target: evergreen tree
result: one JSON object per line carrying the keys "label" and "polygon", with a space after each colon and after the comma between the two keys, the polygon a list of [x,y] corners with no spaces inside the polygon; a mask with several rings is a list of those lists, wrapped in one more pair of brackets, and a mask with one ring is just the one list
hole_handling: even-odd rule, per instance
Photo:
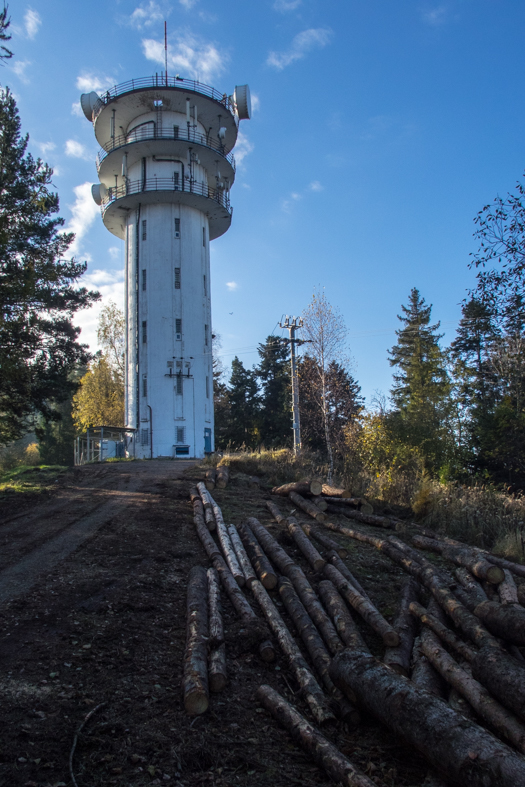
{"label": "evergreen tree", "polygon": [[450,410],[450,384],[446,370],[445,356],[439,345],[442,335],[436,333],[440,324],[430,325],[432,306],[427,306],[417,289],[413,288],[411,292],[408,307],[402,306],[403,314],[397,316],[404,326],[396,332],[398,342],[390,351],[390,364],[399,370],[393,375],[394,383],[391,393],[396,410],[391,422],[400,439],[410,445],[420,448],[431,469],[437,470],[447,459],[450,452],[450,442],[447,426]]}
{"label": "evergreen tree", "polygon": [[64,220],[55,216],[58,211],[58,196],[50,190],[52,170],[39,159],[35,160],[27,151],[28,137],[21,137],[21,125],[14,97],[7,88],[0,91],[0,444],[9,442],[27,431],[30,419],[38,412],[47,418],[58,418],[59,414],[51,403],[66,400],[76,386],[71,376],[72,370],[88,360],[87,348],[77,342],[80,330],[71,323],[75,312],[90,305],[99,295],[78,287],[78,281],[86,269],[86,265],[63,259],[73,239],[73,234],[59,232]]}
{"label": "evergreen tree", "polygon": [[260,439],[267,447],[288,446],[293,442],[292,429],[291,398],[291,389],[288,342],[280,337],[269,335],[264,344],[259,344],[258,351],[261,360],[259,366],[255,370],[261,385],[259,424]]}
{"label": "evergreen tree", "polygon": [[228,397],[230,408],[230,421],[226,437],[229,444],[236,449],[245,446],[252,449],[259,441],[257,426],[259,411],[258,388],[256,375],[254,371],[246,369],[241,361],[236,356],[232,362],[232,370],[229,385]]}

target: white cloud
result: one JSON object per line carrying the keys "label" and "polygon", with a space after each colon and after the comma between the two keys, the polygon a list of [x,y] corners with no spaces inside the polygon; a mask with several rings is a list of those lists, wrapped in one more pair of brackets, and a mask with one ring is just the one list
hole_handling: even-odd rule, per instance
{"label": "white cloud", "polygon": [[312,181],[309,185],[309,189],[312,191],[317,192],[322,191],[324,187],[322,185],[319,181]]}
{"label": "white cloud", "polygon": [[100,312],[103,306],[111,300],[120,308],[124,308],[124,274],[122,270],[111,272],[100,269],[89,270],[81,279],[81,286],[97,290],[101,293],[102,299],[87,310],[78,312],[75,316],[75,324],[82,328],[80,341],[89,345],[92,352],[98,349],[97,329]]}
{"label": "white cloud", "polygon": [[425,10],[422,14],[423,20],[428,24],[435,27],[442,25],[446,22],[447,14],[447,10],[446,6],[441,5],[436,7],[432,9]]}
{"label": "white cloud", "polygon": [[180,4],[188,10],[192,10],[190,9],[199,1],[197,0],[179,0]]}
{"label": "white cloud", "polygon": [[49,152],[50,152],[56,149],[56,144],[53,142],[48,142],[38,143],[37,141],[36,145],[42,154],[43,156],[47,156]]}
{"label": "white cloud", "polygon": [[149,3],[143,3],[135,9],[127,21],[128,24],[138,29],[142,29],[159,23],[165,19],[169,13],[169,8],[165,12],[155,0],[150,0]]}
{"label": "white cloud", "polygon": [[113,260],[119,260],[121,255],[121,248],[119,247],[111,247],[107,250],[110,256]]}
{"label": "white cloud", "polygon": [[280,12],[286,12],[294,10],[300,6],[303,0],[275,0],[274,5],[274,9]]}
{"label": "white cloud", "polygon": [[234,154],[237,165],[241,165],[244,159],[247,155],[253,151],[254,147],[253,145],[247,137],[242,131],[239,131],[236,144],[234,150]]}
{"label": "white cloud", "polygon": [[41,24],[41,19],[38,13],[29,7],[24,15],[24,19],[26,34],[29,39],[34,39],[36,35]]}
{"label": "white cloud", "polygon": [[237,290],[239,286],[237,282],[233,281],[229,282],[226,282],[226,286],[229,291],[235,291]]}
{"label": "white cloud", "polygon": [[83,118],[85,118],[80,102],[81,101],[76,101],[72,103],[71,114]]}
{"label": "white cloud", "polygon": [[252,112],[253,114],[257,113],[260,109],[260,100],[258,95],[253,93],[251,93],[251,104]]}
{"label": "white cloud", "polygon": [[304,31],[295,36],[288,50],[280,53],[276,52],[270,52],[267,59],[267,64],[279,70],[282,70],[292,63],[305,57],[307,53],[316,48],[322,48],[328,44],[332,35],[332,31],[328,28],[313,28]]}
{"label": "white cloud", "polygon": [[302,192],[291,192],[287,198],[281,200],[281,210],[286,213],[291,213],[294,204],[301,200],[310,192],[317,192],[322,191],[324,187],[322,185],[319,181],[313,181],[308,185],[307,189]]}
{"label": "white cloud", "polygon": [[67,156],[75,158],[79,158],[91,161],[93,157],[84,145],[79,142],[75,140],[70,139],[66,141],[65,148],[65,152]]}
{"label": "white cloud", "polygon": [[[169,44],[168,55],[168,68],[172,71],[180,71],[182,76],[206,82],[211,82],[213,78],[222,74],[229,59],[228,54],[220,51],[214,44],[192,34],[187,31],[180,31],[175,38],[175,41]],[[142,43],[144,56],[149,60],[164,65],[164,42],[151,39],[143,39]]]}
{"label": "white cloud", "polygon": [[11,67],[12,71],[16,74],[21,81],[26,84],[29,84],[30,81],[28,77],[25,72],[29,65],[31,65],[31,61],[27,60],[18,60],[20,61],[15,61]]}
{"label": "white cloud", "polygon": [[92,91],[100,92],[108,89],[116,84],[116,80],[112,77],[108,76],[100,76],[92,72],[83,72],[77,77],[76,84],[77,89],[85,93],[88,93]]}
{"label": "white cloud", "polygon": [[92,183],[86,182],[74,188],[75,199],[75,203],[69,206],[72,216],[64,230],[65,232],[75,232],[75,239],[69,250],[70,255],[79,254],[82,239],[84,238],[93,222],[99,213],[99,209],[92,198],[91,189]]}

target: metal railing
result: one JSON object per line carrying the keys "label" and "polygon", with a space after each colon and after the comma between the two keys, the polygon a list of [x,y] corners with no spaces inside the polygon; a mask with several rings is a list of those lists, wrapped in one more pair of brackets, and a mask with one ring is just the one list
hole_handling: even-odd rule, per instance
{"label": "metal railing", "polygon": [[101,148],[97,156],[97,169],[109,153],[123,146],[137,142],[152,140],[180,140],[188,142],[208,148],[216,152],[228,161],[235,171],[236,167],[235,160],[233,153],[225,154],[224,147],[220,141],[214,139],[191,128],[179,127],[178,132],[170,131],[158,130],[156,125],[152,122],[143,125],[151,128],[140,127],[131,131],[125,135],[119,135],[113,138]]}
{"label": "metal railing", "polygon": [[204,197],[215,201],[231,214],[232,210],[230,204],[229,192],[227,190],[210,188],[207,183],[195,182],[177,183],[174,178],[161,178],[154,177],[132,181],[128,181],[120,187],[110,187],[102,201],[101,207],[103,212],[115,201],[127,196],[149,191],[183,192]]}
{"label": "metal railing", "polygon": [[176,88],[175,89],[194,92],[212,99],[223,105],[235,120],[238,126],[238,119],[234,105],[229,96],[221,93],[212,87],[198,81],[185,79],[178,77],[168,77],[156,74],[155,76],[129,80],[106,90],[95,104],[93,112],[93,121],[97,117],[101,110],[112,100],[124,94],[134,92],[135,90]]}

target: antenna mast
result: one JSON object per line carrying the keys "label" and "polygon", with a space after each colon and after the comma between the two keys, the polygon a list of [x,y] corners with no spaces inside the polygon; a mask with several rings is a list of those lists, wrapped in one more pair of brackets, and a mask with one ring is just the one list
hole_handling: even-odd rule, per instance
{"label": "antenna mast", "polygon": [[165,31],[165,81],[166,87],[168,84],[168,73],[167,60],[168,56],[167,51],[167,22],[166,20],[164,25]]}

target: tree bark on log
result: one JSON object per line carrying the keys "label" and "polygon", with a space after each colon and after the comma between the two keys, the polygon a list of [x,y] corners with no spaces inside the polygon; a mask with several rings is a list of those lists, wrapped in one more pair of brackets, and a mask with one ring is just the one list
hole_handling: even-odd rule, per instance
{"label": "tree bark on log", "polygon": [[217,647],[211,650],[209,656],[209,687],[212,692],[216,693],[222,691],[227,684],[228,679],[227,674],[226,649],[225,644],[223,643]]}
{"label": "tree bark on log", "polygon": [[434,632],[439,638],[460,655],[469,662],[473,660],[476,652],[472,647],[465,643],[460,639],[445,625],[420,604],[416,602],[411,602],[409,606],[409,610],[411,614]]}
{"label": "tree bark on log", "polygon": [[216,478],[215,482],[217,487],[222,489],[226,487],[229,481],[229,467],[222,465],[217,468]]}
{"label": "tree bark on log", "polygon": [[212,649],[216,647],[224,642],[224,632],[221,608],[220,587],[218,574],[215,568],[210,568],[207,570],[208,590],[209,630],[208,643]]}
{"label": "tree bark on log", "polygon": [[290,667],[299,685],[304,693],[305,699],[312,713],[318,724],[323,724],[334,721],[334,716],[329,706],[329,702],[317,682],[283,620],[262,584],[256,580],[251,585],[251,589],[270,627],[275,635],[282,650],[286,656]]}
{"label": "tree bark on log", "polygon": [[400,521],[381,516],[354,510],[348,507],[341,506],[334,510],[330,505],[328,511],[341,514],[345,517],[349,519],[362,522],[366,524],[396,531],[401,531],[405,529],[405,525]]}
{"label": "tree bark on log", "polygon": [[517,586],[518,603],[519,602],[521,606],[525,607],[525,583],[522,583]]}
{"label": "tree bark on log", "polygon": [[525,750],[525,728],[517,718],[492,697],[484,687],[457,664],[441,645],[438,639],[432,632],[428,632],[429,636],[420,644],[425,655],[446,681],[465,697],[477,714],[487,722],[498,734],[507,740],[523,754]]}
{"label": "tree bark on log", "polygon": [[525,645],[525,610],[517,606],[505,606],[497,602],[487,601],[477,605],[474,613],[485,625],[487,629],[495,635],[509,641],[514,644],[522,646]]}
{"label": "tree bark on log", "polygon": [[498,592],[501,603],[505,605],[512,604],[519,604],[518,600],[517,587],[512,574],[508,569],[503,569],[504,573],[504,579],[498,587]]}
{"label": "tree bark on log", "polygon": [[418,689],[423,690],[442,700],[445,698],[445,683],[442,678],[425,656],[421,649],[421,636],[415,638],[412,662],[411,680]]}
{"label": "tree bark on log", "polygon": [[289,483],[278,487],[274,487],[271,492],[272,494],[287,497],[291,491],[301,495],[308,495],[317,496],[321,494],[322,489],[322,485],[316,478],[309,481]]}
{"label": "tree bark on log", "polygon": [[344,577],[333,565],[327,564],[324,569],[325,576],[333,583],[344,598],[352,607],[382,639],[384,644],[388,646],[396,646],[399,642],[399,635],[393,628],[383,617],[367,598],[363,597]]}
{"label": "tree bark on log", "polygon": [[256,698],[287,731],[291,736],[322,769],[336,782],[346,787],[375,787],[374,783],[364,774],[357,769],[341,752],[320,733],[280,695],[274,689],[267,685],[261,685],[255,694]]}
{"label": "tree bark on log", "polygon": [[210,494],[206,492],[212,506],[217,530],[217,536],[226,562],[231,572],[239,586],[243,587],[245,583],[244,575],[236,555],[226,526],[224,522],[221,509]]}
{"label": "tree bark on log", "polygon": [[327,503],[328,504],[339,507],[342,506],[348,506],[355,509],[359,509],[360,506],[363,501],[363,499],[359,497],[347,497],[325,496],[324,498]]}
{"label": "tree bark on log", "polygon": [[[525,578],[525,565],[508,560],[492,554],[486,550],[479,548],[474,548],[478,552],[487,560],[492,563],[510,571],[517,576]],[[420,528],[420,532],[435,540],[440,540],[452,545],[460,547],[469,546],[447,536],[438,534],[433,531]]]}
{"label": "tree bark on log", "polygon": [[357,579],[346,565],[335,552],[330,552],[327,556],[330,562],[343,576],[348,582],[356,588],[359,593],[369,600],[370,600],[368,595]]}
{"label": "tree bark on log", "polygon": [[319,583],[319,594],[339,636],[346,646],[358,650],[367,650],[367,647],[345,603],[336,588],[330,580],[324,580]]}
{"label": "tree bark on log", "polygon": [[201,497],[204,509],[205,520],[207,528],[213,532],[216,528],[216,524],[212,499],[203,482],[198,482],[197,488]]}
{"label": "tree bark on log", "polygon": [[525,784],[525,759],[478,725],[469,721],[429,693],[417,689],[412,682],[394,672],[367,653],[346,649],[332,661],[330,673],[334,682],[345,693],[349,690],[358,697],[360,704],[380,721],[418,750],[445,780],[458,787],[512,787]]}
{"label": "tree bark on log", "polygon": [[346,558],[348,554],[348,550],[324,533],[317,527],[309,523],[301,522],[301,526],[305,533],[327,549],[331,550],[336,552],[340,558]]}
{"label": "tree bark on log", "polygon": [[478,717],[470,704],[454,687],[450,687],[450,690],[448,698],[448,703],[452,709],[460,713],[468,719],[475,722],[478,722]]}
{"label": "tree bark on log", "polygon": [[328,504],[326,500],[321,496],[317,496],[312,498],[312,502],[321,512],[325,512],[327,509]]}
{"label": "tree bark on log", "polygon": [[254,517],[249,517],[246,521],[266,555],[281,574],[287,575],[287,567],[294,565],[294,562],[284,549],[280,546],[270,532]]}
{"label": "tree bark on log", "polygon": [[266,506],[269,511],[274,519],[280,524],[286,521],[286,517],[280,510],[276,504],[272,501],[266,501]]}
{"label": "tree bark on log", "polygon": [[289,517],[287,528],[296,545],[315,572],[320,572],[326,564],[326,560],[321,555],[301,528],[297,521]]}
{"label": "tree bark on log", "polygon": [[205,482],[206,489],[210,492],[214,490],[216,482],[216,468],[209,468],[205,474]]}
{"label": "tree bark on log", "polygon": [[278,587],[280,595],[285,607],[297,630],[309,654],[315,669],[323,684],[325,689],[334,699],[340,716],[354,728],[359,722],[359,715],[357,711],[334,685],[329,675],[329,669],[331,658],[322,639],[297,594],[290,580],[285,577],[280,577]]}
{"label": "tree bark on log", "polygon": [[244,576],[245,583],[249,585],[252,581],[257,578],[249,558],[245,550],[239,534],[236,528],[232,525],[230,525],[227,530],[231,542],[236,556]]}
{"label": "tree bark on log", "polygon": [[322,484],[322,495],[326,497],[341,498],[352,498],[351,490],[347,488],[340,488],[336,487],[326,484]]}
{"label": "tree bark on log", "polygon": [[326,521],[326,514],[318,509],[314,504],[300,495],[293,491],[289,492],[289,499],[298,507],[313,518],[322,523]]}
{"label": "tree bark on log", "polygon": [[485,646],[475,653],[471,664],[473,677],[486,687],[491,694],[523,720],[525,720],[525,669],[524,664],[505,651],[491,646]]}
{"label": "tree bark on log", "polygon": [[245,522],[239,526],[239,532],[243,545],[259,579],[265,588],[270,590],[275,588],[277,584],[277,576],[250,527]]}
{"label": "tree bark on log", "polygon": [[470,604],[473,604],[473,608],[484,601],[488,600],[485,592],[482,587],[474,578],[466,568],[458,567],[453,573],[470,598]]}
{"label": "tree bark on log", "polygon": [[417,602],[419,585],[415,579],[408,577],[405,581],[401,591],[398,610],[392,626],[399,635],[400,640],[398,646],[387,648],[384,655],[383,662],[389,666],[397,673],[408,677],[410,673],[411,658],[416,631],[416,621],[410,611],[411,602]]}
{"label": "tree bark on log", "polygon": [[414,536],[412,540],[414,544],[420,548],[426,549],[430,549],[437,552],[457,565],[467,568],[473,576],[479,579],[496,585],[502,582],[504,578],[503,569],[490,563],[482,557],[478,551],[466,546],[457,546],[440,541],[436,541],[422,536]]}
{"label": "tree bark on log", "polygon": [[208,633],[208,580],[206,570],[200,566],[194,566],[189,573],[187,595],[187,623],[183,678],[182,685],[185,711],[191,715],[198,715],[203,713],[208,709],[209,701],[207,649]]}

